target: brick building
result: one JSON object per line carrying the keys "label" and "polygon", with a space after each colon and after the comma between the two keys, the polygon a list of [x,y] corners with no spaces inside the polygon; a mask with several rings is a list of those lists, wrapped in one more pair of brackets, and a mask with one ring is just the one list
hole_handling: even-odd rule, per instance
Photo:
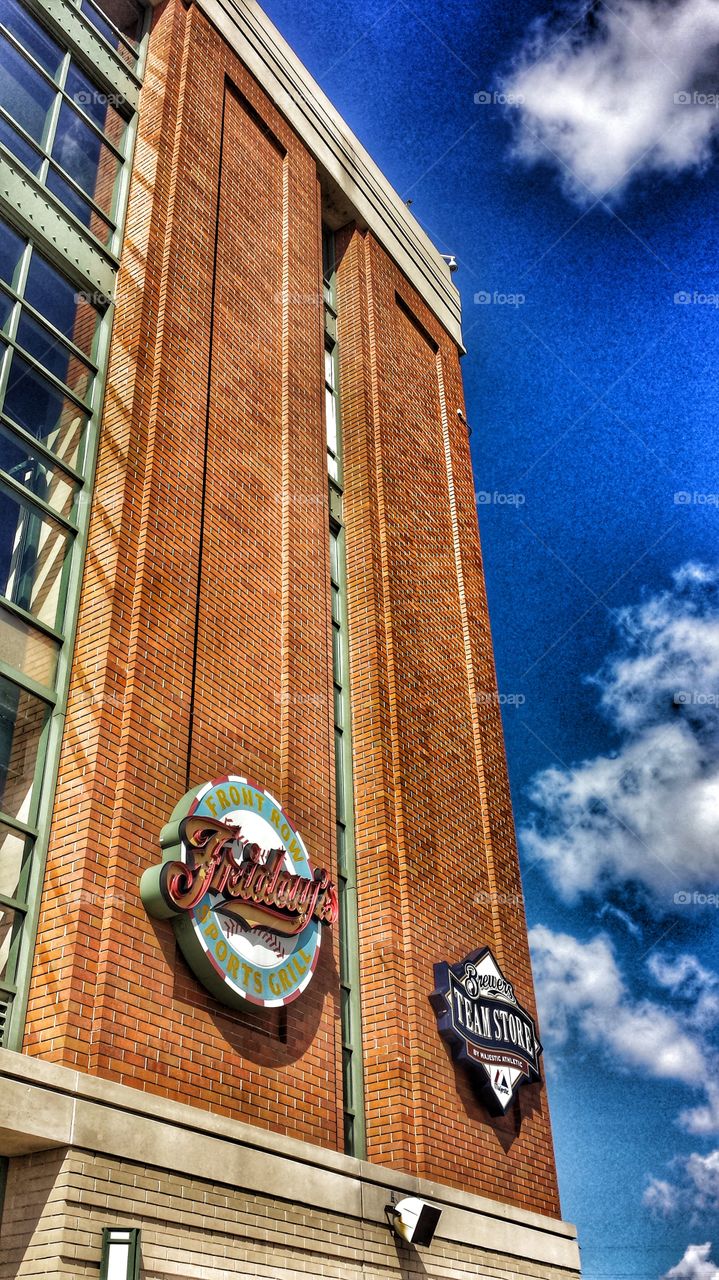
{"label": "brick building", "polygon": [[[445,261],[253,0],[168,0],[149,11],[125,0],[3,0],[0,4],[0,592],[0,1144],[4,1183],[0,1276],[288,1277],[572,1277],[580,1270],[574,1229],[561,1221],[494,672],[461,382],[459,301]],[[442,1210],[431,1244],[402,1241],[395,1203],[411,1196]]]}

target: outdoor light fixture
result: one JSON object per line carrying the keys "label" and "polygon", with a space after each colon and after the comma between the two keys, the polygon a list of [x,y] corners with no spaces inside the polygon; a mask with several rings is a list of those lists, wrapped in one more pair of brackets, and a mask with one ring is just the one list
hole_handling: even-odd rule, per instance
{"label": "outdoor light fixture", "polygon": [[127,1228],[107,1227],[103,1229],[100,1280],[139,1280],[140,1270],[140,1231],[136,1228]]}
{"label": "outdoor light fixture", "polygon": [[416,1245],[430,1246],[443,1211],[419,1198],[409,1197],[401,1200],[396,1204],[387,1205],[386,1211],[392,1228],[396,1234],[406,1242]]}

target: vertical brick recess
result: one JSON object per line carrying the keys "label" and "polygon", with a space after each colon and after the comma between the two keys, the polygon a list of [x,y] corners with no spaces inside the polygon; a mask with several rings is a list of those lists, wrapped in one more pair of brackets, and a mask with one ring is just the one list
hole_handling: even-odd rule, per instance
{"label": "vertical brick recess", "polygon": [[[323,414],[320,187],[315,160],[198,7],[170,0],[154,11],[123,252],[89,543],[24,1052],[334,1149],[343,1143],[337,930],[325,934],[319,968],[307,992],[285,1010],[231,1011],[213,1000],[184,965],[169,924],[149,921],[137,891],[141,872],[159,859],[158,833],[187,787],[229,771],[244,770],[275,794],[299,827],[314,861],[335,873],[327,482]],[[433,963],[490,943],[528,1008],[534,1004],[476,518],[457,348],[372,235],[348,225],[339,235],[338,295],[365,1075],[370,1160],[554,1216],[559,1213],[546,1095],[539,1086],[524,1088],[507,1118],[492,1121],[442,1044],[429,1003]],[[61,1169],[54,1155],[38,1177]]]}

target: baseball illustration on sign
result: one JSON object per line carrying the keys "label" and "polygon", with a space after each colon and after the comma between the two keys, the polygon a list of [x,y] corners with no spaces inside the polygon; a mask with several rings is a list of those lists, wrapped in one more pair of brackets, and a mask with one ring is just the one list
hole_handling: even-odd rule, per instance
{"label": "baseball illustration on sign", "polygon": [[336,922],[338,911],[337,892],[326,871],[312,868],[303,840],[272,795],[248,778],[234,774],[201,784],[186,794],[178,804],[160,838],[164,861],[143,873],[140,893],[148,913],[156,918],[171,918],[181,950],[197,977],[222,1003],[238,1007],[245,1001],[268,1007],[287,1005],[307,988],[317,963],[323,928]]}
{"label": "baseball illustration on sign", "polygon": [[506,979],[489,948],[484,946],[453,966],[445,961],[434,966],[435,990],[429,998],[437,1016],[439,1032],[450,1045],[457,1060],[480,1073],[482,1087],[493,1110],[498,1106],[504,1113],[522,1084],[539,1080],[539,1058],[543,1049],[537,1037],[535,1024],[530,1015],[518,1002],[512,984]]}

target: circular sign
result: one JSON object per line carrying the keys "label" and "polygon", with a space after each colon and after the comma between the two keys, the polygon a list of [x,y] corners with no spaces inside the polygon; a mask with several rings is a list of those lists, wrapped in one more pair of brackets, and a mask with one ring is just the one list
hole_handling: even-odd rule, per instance
{"label": "circular sign", "polygon": [[295,999],[307,988],[317,964],[323,927],[337,920],[337,894],[325,871],[313,870],[302,838],[272,795],[247,777],[232,774],[203,784],[182,797],[161,837],[164,863],[145,872],[141,885],[142,897],[150,914],[172,918],[181,951],[198,978],[221,1002],[238,1007],[245,1001],[267,1007],[282,1007]]}

